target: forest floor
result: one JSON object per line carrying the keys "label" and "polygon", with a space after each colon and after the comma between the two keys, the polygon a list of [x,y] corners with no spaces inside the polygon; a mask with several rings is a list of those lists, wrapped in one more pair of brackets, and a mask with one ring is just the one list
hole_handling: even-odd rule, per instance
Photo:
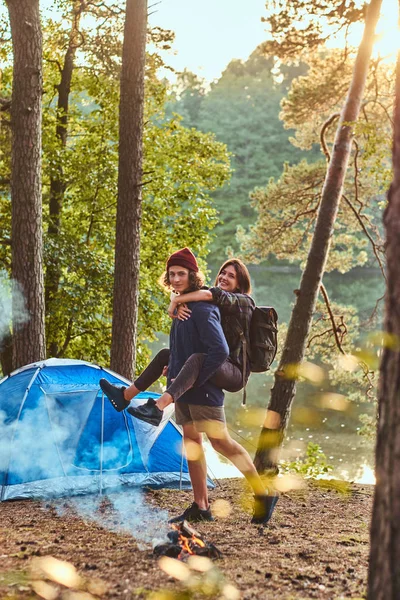
{"label": "forest floor", "polygon": [[[264,529],[249,523],[248,505],[250,497],[241,479],[226,479],[211,492],[211,499],[220,515],[214,522],[194,525],[198,531],[221,550],[223,558],[215,561],[212,580],[233,584],[211,597],[220,598],[267,599],[324,598],[365,598],[369,541],[369,527],[373,490],[373,486],[350,484],[345,488],[326,482],[308,482],[304,488],[282,494],[269,524]],[[162,570],[150,544],[140,543],[131,534],[118,532],[119,524],[112,502],[104,499],[95,522],[87,513],[80,516],[72,501],[64,499],[52,502],[20,501],[5,502],[0,505],[0,600],[44,598],[68,600],[117,599],[130,600],[134,598],[158,600],[205,598],[207,585],[195,593],[188,591],[188,582],[179,581]],[[81,591],[73,591],[71,580],[66,586],[50,587],[44,571],[32,575],[32,565],[46,555],[72,563],[86,584],[74,583]],[[148,490],[145,495],[150,512],[165,508],[171,516],[191,502],[190,491],[162,490]],[[121,497],[125,492],[110,497]],[[220,589],[225,585],[217,582]]]}

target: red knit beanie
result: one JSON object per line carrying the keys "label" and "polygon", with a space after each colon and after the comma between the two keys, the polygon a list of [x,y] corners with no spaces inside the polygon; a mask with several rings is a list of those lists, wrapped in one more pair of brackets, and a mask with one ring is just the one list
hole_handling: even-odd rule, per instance
{"label": "red knit beanie", "polygon": [[166,265],[167,270],[172,266],[180,266],[188,269],[195,272],[199,271],[198,265],[196,259],[194,255],[189,248],[185,247],[172,254],[169,258]]}

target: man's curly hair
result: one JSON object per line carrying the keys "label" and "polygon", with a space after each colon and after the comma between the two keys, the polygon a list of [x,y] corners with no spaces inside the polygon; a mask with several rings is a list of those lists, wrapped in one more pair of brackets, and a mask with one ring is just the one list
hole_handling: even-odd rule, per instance
{"label": "man's curly hair", "polygon": [[[204,274],[200,271],[196,272],[189,269],[189,286],[186,292],[192,291],[196,291],[200,289],[204,286],[205,278]],[[160,285],[167,291],[174,291],[171,283],[169,279],[169,274],[167,269],[161,276],[159,280]]]}

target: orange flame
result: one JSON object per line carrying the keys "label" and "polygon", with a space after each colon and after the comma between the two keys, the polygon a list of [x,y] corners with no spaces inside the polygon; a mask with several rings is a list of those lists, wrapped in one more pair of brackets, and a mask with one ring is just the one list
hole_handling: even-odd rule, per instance
{"label": "orange flame", "polygon": [[206,546],[205,542],[200,538],[194,535],[190,537],[185,536],[180,530],[179,525],[172,524],[174,530],[178,530],[180,533],[178,540],[178,542],[182,549],[180,555],[179,553],[178,559],[181,559],[185,557],[185,554],[194,555],[196,554],[195,550],[196,546],[203,548]]}

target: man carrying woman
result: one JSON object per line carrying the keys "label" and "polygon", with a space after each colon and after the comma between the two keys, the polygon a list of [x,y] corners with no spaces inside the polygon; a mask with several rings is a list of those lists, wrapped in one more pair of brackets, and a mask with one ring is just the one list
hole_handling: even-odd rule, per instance
{"label": "man carrying woman", "polygon": [[[276,495],[268,495],[247,451],[231,438],[227,430],[223,405],[224,399],[223,389],[234,391],[240,390],[249,375],[243,355],[242,344],[238,344],[233,330],[228,334],[234,347],[228,346],[221,324],[220,312],[216,305],[221,304],[221,313],[227,321],[233,314],[247,336],[254,301],[247,294],[230,292],[232,285],[235,291],[240,291],[247,271],[248,283],[245,292],[249,292],[250,282],[247,270],[242,263],[229,261],[223,265],[217,278],[218,287],[202,291],[204,277],[199,271],[196,259],[187,247],[169,256],[163,283],[178,295],[168,310],[175,313],[175,305],[189,303],[181,318],[174,319],[170,334],[170,349],[161,351],[128,389],[120,388],[102,379],[100,385],[116,410],[127,409],[129,413],[156,426],[161,422],[163,409],[175,400],[175,420],[183,429],[184,442],[187,449],[189,471],[194,495],[194,503],[174,520],[212,520],[206,483],[207,471],[202,442],[202,433],[206,433],[214,449],[226,457],[244,474],[255,494],[255,504],[252,523],[266,523],[270,518],[277,499]],[[140,407],[129,407],[130,400],[138,393],[147,389],[161,376],[168,363],[168,387],[158,400],[150,399]],[[245,268],[237,272],[235,264]]]}

